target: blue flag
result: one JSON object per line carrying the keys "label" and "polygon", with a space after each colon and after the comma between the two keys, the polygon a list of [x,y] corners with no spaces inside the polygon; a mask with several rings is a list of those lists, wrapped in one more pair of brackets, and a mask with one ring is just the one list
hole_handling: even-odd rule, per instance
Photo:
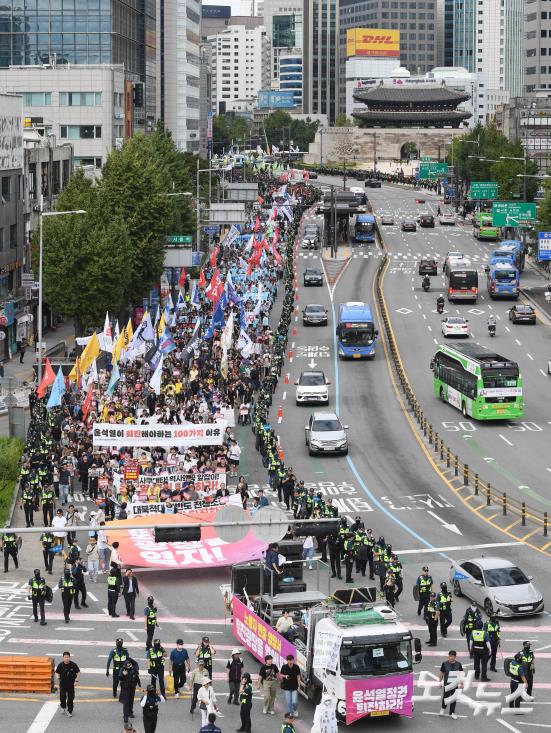
{"label": "blue flag", "polygon": [[231,276],[229,273],[226,282],[226,286],[225,290],[227,294],[227,298],[230,304],[237,305],[241,302],[241,298],[235,290]]}
{"label": "blue flag", "polygon": [[466,580],[469,579],[469,576],[464,574],[460,571],[456,570],[452,579],[454,581],[462,580]]}
{"label": "blue flag", "polygon": [[176,345],[167,326],[166,325],[163,333],[159,341],[158,348],[161,353],[165,355],[176,349]]}
{"label": "blue flag", "polygon": [[62,371],[61,367],[60,367],[56,376],[56,378],[53,384],[49,399],[47,405],[47,409],[50,409],[54,407],[59,407],[61,404],[62,397],[66,390],[65,385],[65,380]]}
{"label": "blue flag", "polygon": [[220,299],[215,310],[212,315],[211,322],[207,330],[204,335],[204,339],[209,339],[213,337],[215,328],[222,329],[225,325],[224,310],[221,304],[221,299]]}

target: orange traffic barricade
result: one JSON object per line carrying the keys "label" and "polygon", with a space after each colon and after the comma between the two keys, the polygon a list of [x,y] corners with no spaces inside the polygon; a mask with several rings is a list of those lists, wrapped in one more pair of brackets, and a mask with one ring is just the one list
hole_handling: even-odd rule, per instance
{"label": "orange traffic barricade", "polygon": [[0,691],[11,692],[50,693],[54,690],[54,661],[53,657],[15,656],[1,656],[0,661]]}

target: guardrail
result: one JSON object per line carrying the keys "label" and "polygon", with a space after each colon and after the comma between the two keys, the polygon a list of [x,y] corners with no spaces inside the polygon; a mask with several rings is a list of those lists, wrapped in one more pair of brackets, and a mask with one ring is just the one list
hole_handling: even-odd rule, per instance
{"label": "guardrail", "polygon": [[408,379],[394,335],[381,284],[381,279],[390,259],[383,238],[377,226],[377,237],[384,255],[380,260],[375,278],[375,287],[377,300],[384,328],[386,340],[392,361],[392,365],[405,399],[409,405],[410,411],[417,423],[419,431],[436,461],[452,473],[452,479],[456,479],[463,488],[469,487],[474,495],[481,498],[482,505],[499,507],[503,516],[513,515],[519,517],[521,526],[526,526],[528,521],[541,530],[543,537],[547,537],[549,520],[547,511],[541,512],[508,496],[506,492],[498,489],[485,480],[447,446],[425,414]]}

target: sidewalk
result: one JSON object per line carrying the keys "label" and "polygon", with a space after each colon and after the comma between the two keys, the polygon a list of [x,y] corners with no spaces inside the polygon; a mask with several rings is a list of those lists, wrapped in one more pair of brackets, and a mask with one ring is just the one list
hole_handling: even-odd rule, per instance
{"label": "sidewalk", "polygon": [[[35,347],[28,347],[24,357],[24,364],[20,363],[19,354],[15,354],[11,360],[4,362],[4,376],[18,379],[21,382],[26,381],[31,383],[34,379],[33,367],[36,365],[36,356]],[[56,331],[50,332],[43,336],[43,340],[46,344],[45,352],[62,341],[66,341],[68,351],[71,351],[74,345],[74,326],[72,320],[68,320],[57,327]]]}

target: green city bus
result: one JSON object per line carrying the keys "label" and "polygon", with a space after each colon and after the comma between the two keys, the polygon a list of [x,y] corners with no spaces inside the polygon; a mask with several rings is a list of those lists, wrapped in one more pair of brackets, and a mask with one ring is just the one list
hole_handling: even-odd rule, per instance
{"label": "green city bus", "polygon": [[474,215],[473,222],[473,234],[476,240],[485,240],[498,241],[500,234],[500,227],[493,226],[491,213],[485,212],[478,212]]}
{"label": "green city bus", "polygon": [[436,396],[460,410],[464,415],[479,420],[500,420],[522,418],[524,405],[523,398],[522,377],[518,364],[499,355],[483,347],[472,344],[459,344],[455,346],[440,345],[430,365],[434,375],[434,391]]}

